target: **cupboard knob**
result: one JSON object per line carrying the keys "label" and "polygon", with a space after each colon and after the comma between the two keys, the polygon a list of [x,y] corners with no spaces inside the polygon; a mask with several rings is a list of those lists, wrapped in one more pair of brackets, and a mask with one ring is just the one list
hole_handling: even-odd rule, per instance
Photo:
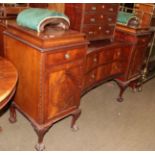
{"label": "cupboard knob", "polygon": [[65,54],[65,59],[69,59],[70,58],[70,54],[66,53],[68,54]]}
{"label": "cupboard knob", "polygon": [[92,10],[96,10],[96,7],[94,6],[93,5]]}

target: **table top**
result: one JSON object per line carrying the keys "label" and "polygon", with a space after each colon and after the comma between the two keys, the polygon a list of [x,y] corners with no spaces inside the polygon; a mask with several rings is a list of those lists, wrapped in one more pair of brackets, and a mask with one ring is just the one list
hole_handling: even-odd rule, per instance
{"label": "table top", "polygon": [[7,103],[11,98],[13,95],[15,91],[16,87],[17,80],[18,78],[18,74],[16,69],[13,64],[9,61],[2,57],[0,57],[0,109],[2,109]]}

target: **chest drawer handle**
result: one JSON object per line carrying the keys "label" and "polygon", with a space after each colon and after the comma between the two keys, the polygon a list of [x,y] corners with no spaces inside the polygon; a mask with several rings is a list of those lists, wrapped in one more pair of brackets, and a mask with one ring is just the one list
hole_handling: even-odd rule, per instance
{"label": "chest drawer handle", "polygon": [[91,18],[90,20],[91,22],[95,22],[95,18]]}
{"label": "chest drawer handle", "polygon": [[105,5],[102,5],[103,10],[105,7]]}
{"label": "chest drawer handle", "polygon": [[100,18],[103,19],[103,17],[105,16],[101,15]]}
{"label": "chest drawer handle", "polygon": [[109,11],[113,12],[115,10],[112,8],[110,8]]}
{"label": "chest drawer handle", "polygon": [[91,76],[92,79],[95,79],[95,75],[93,73]]}
{"label": "chest drawer handle", "polygon": [[95,10],[96,10],[96,7],[94,6],[90,9]]}
{"label": "chest drawer handle", "polygon": [[112,18],[108,18],[109,23],[111,20],[112,22]]}
{"label": "chest drawer handle", "polygon": [[105,31],[107,35],[108,34],[110,33],[110,30],[107,30]]}
{"label": "chest drawer handle", "polygon": [[94,33],[95,32],[90,31],[88,32],[90,35]]}
{"label": "chest drawer handle", "polygon": [[97,58],[95,58],[92,60],[96,63],[97,62]]}
{"label": "chest drawer handle", "polygon": [[98,29],[101,30],[102,28],[100,25]]}
{"label": "chest drawer handle", "polygon": [[70,59],[70,54],[66,53],[65,55],[65,59]]}

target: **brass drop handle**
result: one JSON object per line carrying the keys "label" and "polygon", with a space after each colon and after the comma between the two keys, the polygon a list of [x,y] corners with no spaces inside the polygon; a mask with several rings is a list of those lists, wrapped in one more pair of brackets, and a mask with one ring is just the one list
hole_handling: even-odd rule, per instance
{"label": "brass drop handle", "polygon": [[93,73],[91,76],[92,79],[95,79],[95,75]]}
{"label": "brass drop handle", "polygon": [[95,58],[92,60],[96,63],[97,62],[97,58]]}
{"label": "brass drop handle", "polygon": [[112,18],[108,18],[109,23],[111,20],[112,22]]}
{"label": "brass drop handle", "polygon": [[70,59],[70,54],[66,53],[65,55],[65,59]]}
{"label": "brass drop handle", "polygon": [[95,32],[89,31],[89,33],[90,35],[94,33]]}
{"label": "brass drop handle", "polygon": [[101,30],[102,28],[100,25],[98,29]]}
{"label": "brass drop handle", "polygon": [[91,18],[90,20],[91,22],[95,22],[95,18]]}
{"label": "brass drop handle", "polygon": [[102,5],[103,10],[105,7],[105,5]]}
{"label": "brass drop handle", "polygon": [[94,6],[93,5],[92,10],[96,10],[96,7]]}
{"label": "brass drop handle", "polygon": [[110,32],[110,30],[106,30],[106,33],[109,34]]}
{"label": "brass drop handle", "polygon": [[108,10],[112,12],[112,11],[115,9],[111,8]]}

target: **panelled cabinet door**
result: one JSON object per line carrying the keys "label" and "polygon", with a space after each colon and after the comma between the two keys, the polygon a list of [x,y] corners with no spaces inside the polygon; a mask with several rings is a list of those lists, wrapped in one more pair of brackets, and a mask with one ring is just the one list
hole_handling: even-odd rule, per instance
{"label": "panelled cabinet door", "polygon": [[142,70],[142,66],[144,62],[145,55],[146,49],[144,50],[145,47],[143,46],[137,46],[136,50],[135,48],[135,53],[132,60],[132,63],[129,74],[129,78],[133,78],[135,76],[140,74]]}
{"label": "panelled cabinet door", "polygon": [[48,105],[46,110],[47,112],[47,118],[48,120],[55,117],[55,116],[60,115],[65,112],[65,111],[73,108],[77,108],[79,105],[80,95],[82,88],[82,82],[81,78],[83,75],[83,68],[80,66],[74,66],[72,67],[68,64],[66,64],[52,72],[48,74],[48,83],[47,88],[49,93],[47,97]]}

